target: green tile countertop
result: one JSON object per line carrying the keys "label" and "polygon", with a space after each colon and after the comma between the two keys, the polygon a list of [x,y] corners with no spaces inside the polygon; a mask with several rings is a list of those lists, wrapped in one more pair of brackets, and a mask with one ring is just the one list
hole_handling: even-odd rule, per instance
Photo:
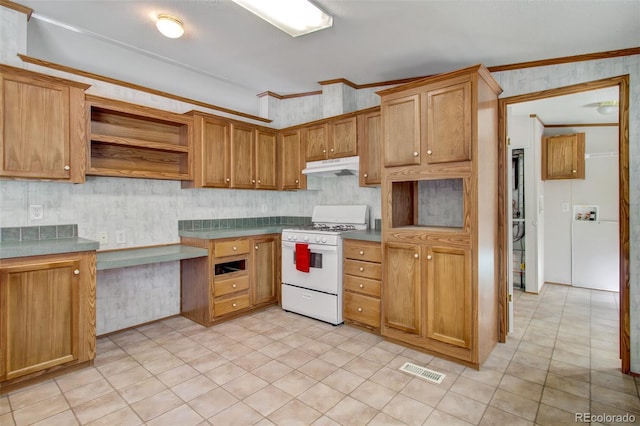
{"label": "green tile countertop", "polygon": [[341,234],[343,239],[357,240],[366,241],[381,242],[381,230],[370,229],[368,230],[347,231]]}
{"label": "green tile countertop", "polygon": [[75,237],[65,238],[46,240],[8,241],[4,241],[0,242],[0,259],[56,254],[74,252],[93,251],[99,249],[99,243],[96,241]]}
{"label": "green tile countertop", "polygon": [[101,252],[97,252],[97,270],[103,270],[142,265],[161,262],[174,261],[208,256],[208,250],[203,248],[194,247],[178,244],[171,245],[137,248],[131,248]]}
{"label": "green tile countertop", "polygon": [[298,225],[266,225],[264,226],[241,228],[208,229],[194,230],[180,230],[178,236],[202,239],[216,239],[242,237],[249,236],[271,234],[280,234],[283,229],[294,228]]}

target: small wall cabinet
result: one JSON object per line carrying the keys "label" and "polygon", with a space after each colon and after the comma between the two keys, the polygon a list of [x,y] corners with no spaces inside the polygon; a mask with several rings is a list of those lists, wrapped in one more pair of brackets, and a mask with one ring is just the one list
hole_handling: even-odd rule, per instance
{"label": "small wall cabinet", "polygon": [[344,257],[343,264],[343,284],[344,288],[343,301],[343,317],[346,323],[350,323],[364,327],[379,334],[380,326],[380,299],[382,288],[382,251],[380,243],[363,241],[345,240],[343,248]]}
{"label": "small wall cabinet", "polygon": [[191,117],[118,101],[87,95],[87,105],[89,110],[87,127],[90,131],[90,139],[87,174],[105,176],[182,180],[192,180],[192,161],[191,146],[193,121]]}
{"label": "small wall cabinet", "polygon": [[565,179],[585,179],[585,133],[570,134],[542,137],[542,180]]}
{"label": "small wall cabinet", "polygon": [[279,189],[287,190],[306,189],[307,180],[306,175],[302,174],[305,164],[304,150],[302,145],[300,128],[291,130],[286,130],[279,132],[279,155],[278,159],[279,179]]}
{"label": "small wall cabinet", "polygon": [[0,143],[0,176],[6,177],[49,180],[78,183],[85,182],[85,165],[84,161],[86,149],[85,112],[84,92],[89,86],[84,84],[41,74],[5,65],[0,65]]}
{"label": "small wall cabinet", "polygon": [[379,186],[381,183],[381,174],[382,130],[380,109],[376,108],[375,110],[357,115],[358,149],[360,160],[359,181],[361,186]]}
{"label": "small wall cabinet", "polygon": [[95,326],[96,322],[95,303],[95,251],[8,259],[3,259],[0,272],[0,388],[9,387],[24,381],[92,360],[95,356]]}
{"label": "small wall cabinet", "polygon": [[207,240],[183,237],[180,242],[185,245],[207,248],[210,254],[207,258],[181,260],[181,315],[206,326],[277,302],[277,283],[279,279],[280,252],[279,248],[280,234],[271,234],[249,238],[242,238]]}
{"label": "small wall cabinet", "polygon": [[305,158],[307,162],[325,160],[325,159],[347,157],[357,155],[358,151],[357,134],[357,122],[355,114],[349,114],[344,116],[335,117],[304,126],[302,130],[303,145],[305,146],[306,152]]}

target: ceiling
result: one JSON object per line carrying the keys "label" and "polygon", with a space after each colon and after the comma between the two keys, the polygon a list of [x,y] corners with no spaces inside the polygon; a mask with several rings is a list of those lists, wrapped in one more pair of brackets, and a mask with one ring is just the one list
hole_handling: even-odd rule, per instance
{"label": "ceiling", "polygon": [[[29,25],[41,29],[40,44],[51,43],[44,26],[71,31],[223,82],[254,95],[268,90],[283,95],[320,90],[319,81],[343,78],[357,84],[364,84],[440,73],[479,63],[492,66],[629,48],[640,46],[640,1],[608,0],[553,0],[541,1],[519,0],[424,0],[315,0],[316,4],[335,17],[331,28],[295,38],[289,36],[229,0],[183,0],[161,1],[133,0],[17,0],[35,11]],[[185,23],[185,37],[173,40],[163,37],[156,31],[153,19],[160,11],[178,16]],[[82,64],[79,58],[64,64],[99,73],[98,60],[94,58],[92,64]],[[126,74],[112,77],[126,79]]]}

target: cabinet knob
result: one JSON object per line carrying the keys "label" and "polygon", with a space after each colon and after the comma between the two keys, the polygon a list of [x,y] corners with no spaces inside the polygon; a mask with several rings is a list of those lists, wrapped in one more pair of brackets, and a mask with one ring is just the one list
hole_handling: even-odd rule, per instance
{"label": "cabinet knob", "polygon": [[261,180],[259,178],[258,181],[259,185],[261,182]]}
{"label": "cabinet knob", "polygon": [[232,249],[234,250],[232,251],[237,251],[237,247],[235,246],[234,245]]}
{"label": "cabinet knob", "polygon": [[362,288],[360,289],[364,288],[364,284],[360,284],[359,287],[360,288]]}
{"label": "cabinet knob", "polygon": [[419,254],[417,253],[415,253],[414,256],[414,258],[419,258]]}
{"label": "cabinet knob", "polygon": [[330,152],[334,152],[334,149],[332,148],[331,147]]}
{"label": "cabinet knob", "polygon": [[432,155],[432,150],[427,150],[427,154],[430,155]]}
{"label": "cabinet knob", "polygon": [[415,151],[414,153],[413,151],[413,156],[416,157],[420,156],[419,155],[419,152]]}
{"label": "cabinet knob", "polygon": [[69,165],[65,165],[64,168],[65,171],[69,171],[70,170],[70,166]]}
{"label": "cabinet knob", "polygon": [[299,183],[299,179],[296,179],[295,182],[297,185]]}
{"label": "cabinet knob", "polygon": [[360,250],[359,253],[360,255],[364,255],[364,251],[362,250]]}
{"label": "cabinet knob", "polygon": [[362,272],[365,270],[363,269],[365,268],[361,267],[358,269]]}
{"label": "cabinet knob", "polygon": [[577,170],[573,169],[575,170],[572,170],[572,173],[575,173],[573,174],[577,173]]}
{"label": "cabinet knob", "polygon": [[237,303],[233,303],[232,306],[233,307],[235,307],[233,308],[237,307]]}
{"label": "cabinet knob", "polygon": [[78,275],[80,274],[80,270],[79,269],[75,269],[73,272],[74,275]]}
{"label": "cabinet knob", "polygon": [[322,149],[324,150],[321,152],[326,153],[326,149]]}
{"label": "cabinet knob", "polygon": [[432,259],[432,256],[431,255],[427,255],[427,259],[430,260]]}
{"label": "cabinet knob", "polygon": [[365,173],[362,175],[366,178],[369,176],[367,175],[369,174]]}
{"label": "cabinet knob", "polygon": [[234,284],[232,284],[232,288],[237,288],[237,286],[234,282]]}
{"label": "cabinet knob", "polygon": [[253,178],[252,183],[256,183],[256,180],[254,179]]}
{"label": "cabinet knob", "polygon": [[256,245],[254,246],[255,250],[258,250],[259,246],[258,248],[258,245]]}
{"label": "cabinet knob", "polygon": [[225,178],[226,182],[230,182],[230,178],[226,178],[226,180]]}
{"label": "cabinet knob", "polygon": [[356,310],[358,310],[358,312],[362,312],[363,309],[360,307]]}

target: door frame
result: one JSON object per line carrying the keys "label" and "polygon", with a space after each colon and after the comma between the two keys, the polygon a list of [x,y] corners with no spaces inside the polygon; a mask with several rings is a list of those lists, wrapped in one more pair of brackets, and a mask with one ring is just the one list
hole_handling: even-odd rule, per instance
{"label": "door frame", "polygon": [[509,244],[507,228],[509,209],[507,202],[507,180],[509,171],[507,153],[507,107],[511,104],[571,94],[609,87],[617,86],[619,91],[619,240],[620,259],[619,272],[620,306],[620,321],[619,319],[621,369],[623,373],[630,374],[630,300],[629,295],[630,273],[629,177],[629,74],[583,83],[503,98],[498,100],[498,165],[499,169],[498,184],[498,276],[499,342],[506,342],[508,330],[508,280],[509,266],[507,261]]}

